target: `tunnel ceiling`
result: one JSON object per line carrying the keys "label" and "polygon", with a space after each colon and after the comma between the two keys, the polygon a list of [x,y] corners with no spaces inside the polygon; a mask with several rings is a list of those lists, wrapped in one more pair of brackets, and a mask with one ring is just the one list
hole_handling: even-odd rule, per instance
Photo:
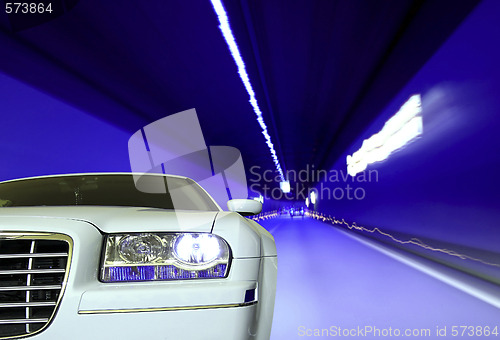
{"label": "tunnel ceiling", "polygon": [[[241,149],[247,169],[256,165],[266,169],[274,169],[270,154],[229,51],[218,27],[218,20],[209,1],[174,1],[156,0],[140,1],[82,0],[66,14],[50,22],[14,33],[4,13],[0,17],[1,71],[132,133],[146,124],[170,114],[195,107],[198,113],[207,144],[233,146]],[[327,169],[371,122],[394,95],[422,66],[474,8],[479,0],[378,1],[322,0],[280,1],[258,0],[225,0],[224,5],[279,158],[285,170],[300,170],[308,164]]]}

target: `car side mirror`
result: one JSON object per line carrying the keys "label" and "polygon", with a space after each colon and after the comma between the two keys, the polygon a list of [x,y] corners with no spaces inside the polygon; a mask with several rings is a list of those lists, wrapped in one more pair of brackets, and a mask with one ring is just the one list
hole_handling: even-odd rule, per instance
{"label": "car side mirror", "polygon": [[262,203],[258,201],[250,199],[232,199],[227,202],[227,206],[230,211],[237,212],[244,216],[249,216],[259,214],[262,210]]}

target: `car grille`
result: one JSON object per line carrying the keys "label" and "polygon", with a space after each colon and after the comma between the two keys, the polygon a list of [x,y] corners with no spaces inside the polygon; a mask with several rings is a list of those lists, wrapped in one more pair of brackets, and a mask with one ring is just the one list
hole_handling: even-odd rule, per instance
{"label": "car grille", "polygon": [[48,325],[55,314],[60,300],[63,294],[69,269],[72,247],[72,241],[70,237],[62,234],[44,233],[17,233],[0,232],[0,338],[31,335],[41,331]]}

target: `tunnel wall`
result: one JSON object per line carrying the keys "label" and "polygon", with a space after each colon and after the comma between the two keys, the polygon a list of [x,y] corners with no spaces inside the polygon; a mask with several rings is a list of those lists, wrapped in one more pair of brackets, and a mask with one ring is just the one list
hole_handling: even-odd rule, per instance
{"label": "tunnel wall", "polygon": [[4,180],[32,176],[67,173],[110,171],[130,171],[127,145],[130,133],[122,130],[54,98],[4,74],[0,74],[1,131],[0,136],[0,180]]}
{"label": "tunnel wall", "polygon": [[[393,232],[403,238],[419,237],[447,249],[451,248],[485,257],[490,261],[500,263],[498,248],[500,241],[500,175],[500,84],[500,24],[498,17],[500,2],[489,0],[481,3],[415,76],[390,103],[371,126],[336,163],[329,173],[346,174],[346,156],[358,150],[363,141],[379,131],[387,120],[394,115],[412,94],[422,94],[423,134],[420,138],[382,162],[367,166],[371,176],[335,180],[334,176],[318,185],[321,201],[317,205],[318,210],[351,222]],[[341,199],[339,190],[336,199],[331,193],[334,188],[344,189],[344,195]],[[351,187],[351,199],[347,198],[347,184]],[[361,188],[357,192],[358,200],[354,195],[355,188]],[[418,53],[418,45],[413,52]]]}

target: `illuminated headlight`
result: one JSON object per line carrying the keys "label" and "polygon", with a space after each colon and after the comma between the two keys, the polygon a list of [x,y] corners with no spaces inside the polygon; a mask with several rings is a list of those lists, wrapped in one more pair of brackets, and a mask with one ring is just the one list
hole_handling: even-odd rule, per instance
{"label": "illuminated headlight", "polygon": [[194,279],[222,278],[227,276],[230,256],[229,247],[223,239],[215,235],[206,233],[144,233],[140,234],[115,234],[106,236],[104,254],[101,267],[101,280],[105,282],[165,280]]}

